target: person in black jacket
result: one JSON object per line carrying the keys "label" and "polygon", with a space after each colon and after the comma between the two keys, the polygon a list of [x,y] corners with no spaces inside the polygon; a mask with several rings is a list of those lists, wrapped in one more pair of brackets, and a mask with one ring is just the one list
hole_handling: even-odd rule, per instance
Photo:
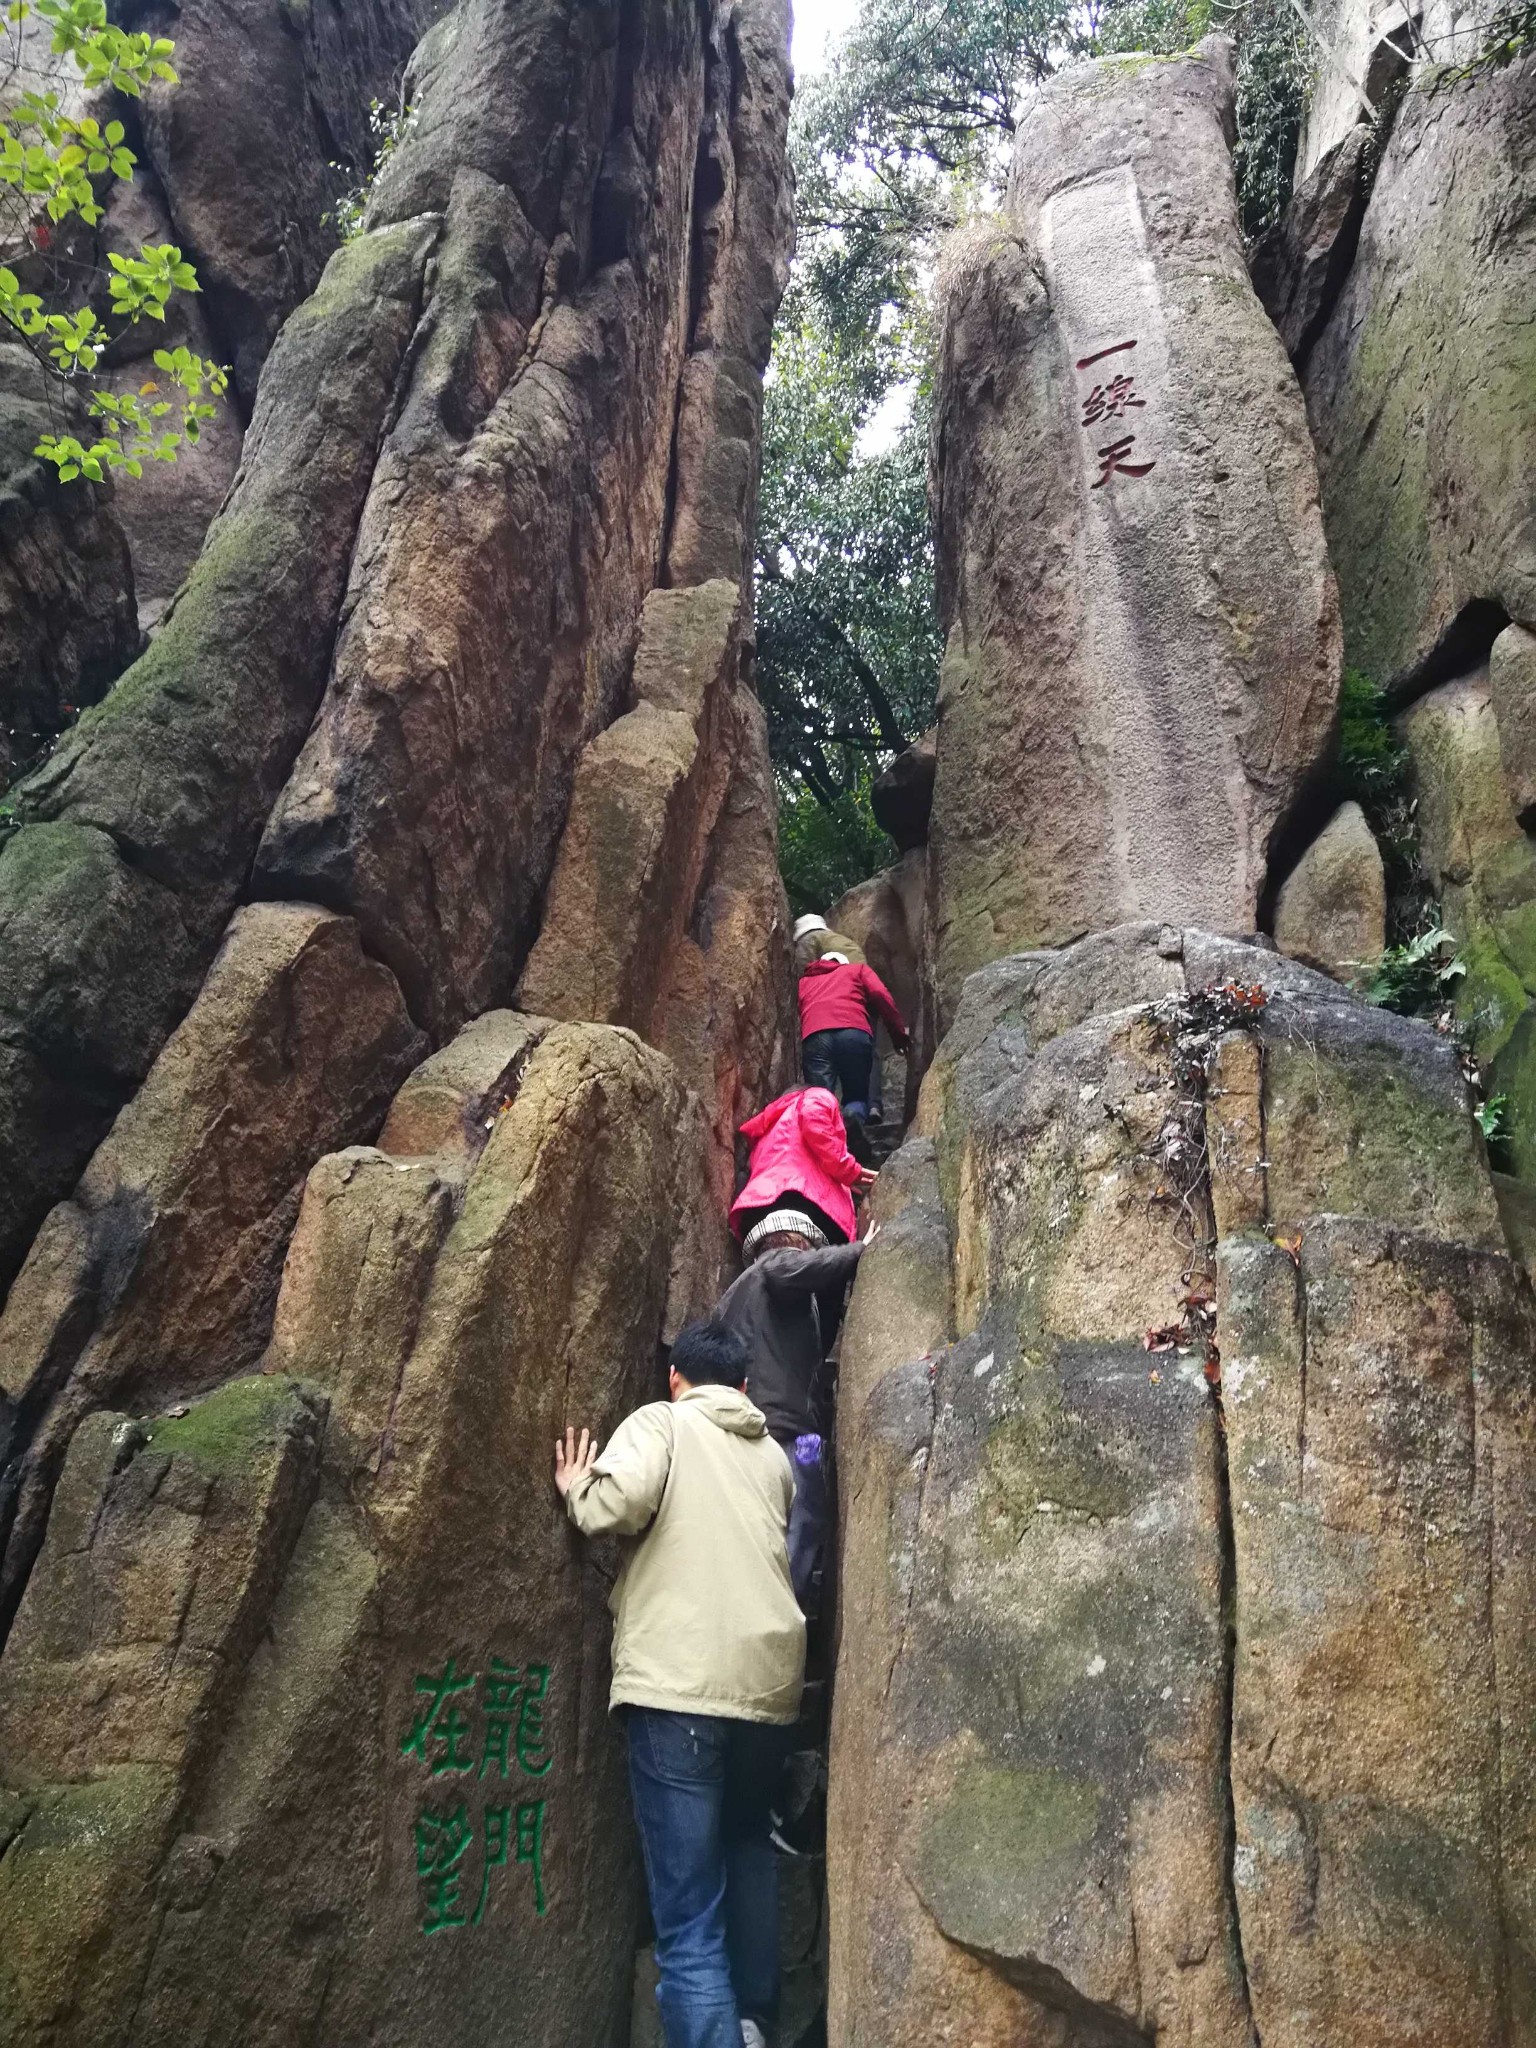
{"label": "person in black jacket", "polygon": [[848,1289],[865,1244],[829,1245],[815,1222],[801,1211],[783,1208],[764,1216],[747,1235],[742,1248],[752,1262],[718,1302],[713,1317],[743,1335],[752,1350],[747,1383],[749,1397],[765,1416],[769,1432],[789,1455],[796,1485],[788,1533],[791,1581],[803,1612],[811,1615],[816,1569],[822,1558],[831,1511],[825,1446],[833,1420],[833,1384],[825,1356],[836,1335]]}

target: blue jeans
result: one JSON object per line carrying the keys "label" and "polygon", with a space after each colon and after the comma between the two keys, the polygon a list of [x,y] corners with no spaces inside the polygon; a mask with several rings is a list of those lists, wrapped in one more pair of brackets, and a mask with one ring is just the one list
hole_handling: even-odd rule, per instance
{"label": "blue jeans", "polygon": [[840,1082],[845,1120],[864,1121],[870,1104],[871,1077],[874,1060],[874,1040],[871,1033],[847,1026],[810,1033],[802,1042],[802,1068],[807,1085],[824,1087],[837,1094]]}
{"label": "blue jeans", "polygon": [[779,1975],[777,1876],[768,1819],[792,1731],[752,1722],[631,1706],[625,1710],[631,1786],[656,1934],[657,1996],[668,2048],[741,2048],[741,2018],[753,2018],[767,2033],[777,2017]]}

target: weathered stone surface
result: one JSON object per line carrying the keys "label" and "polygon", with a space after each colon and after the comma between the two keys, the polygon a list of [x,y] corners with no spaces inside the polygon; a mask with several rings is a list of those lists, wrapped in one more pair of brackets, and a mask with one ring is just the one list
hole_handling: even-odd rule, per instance
{"label": "weathered stone surface", "polygon": [[[419,311],[420,281],[436,227],[420,220],[351,245],[336,258],[316,296],[289,323],[268,368],[239,483],[180,599],[147,652],[109,696],[68,734],[46,766],[14,793],[23,826],[0,853],[0,1041],[9,1053],[0,1102],[0,1185],[8,1191],[0,1238],[0,1281],[9,1277],[49,1204],[67,1191],[91,1150],[188,1005],[241,888],[271,801],[290,768],[320,693],[375,445]],[[111,1060],[100,1059],[101,1030],[111,1032]],[[83,944],[94,931],[107,931],[107,944]]]}
{"label": "weathered stone surface", "polygon": [[1421,861],[1465,971],[1448,990],[1486,1074],[1490,1093],[1507,1095],[1511,1161],[1518,1175],[1536,1180],[1536,948],[1536,851],[1514,817],[1503,770],[1500,738],[1486,667],[1427,694],[1399,718],[1396,729],[1410,753]]}
{"label": "weathered stone surface", "polygon": [[1531,1739],[1533,1531],[1529,1295],[1512,1285],[1508,1258],[1412,1229],[1337,1215],[1308,1222],[1297,1256],[1257,1235],[1222,1247],[1220,1305],[1237,1595],[1231,1762],[1238,1848],[1234,1870],[1256,2027],[1263,2042],[1293,2048],[1318,2040],[1502,2042],[1527,2030],[1536,1992],[1530,1964],[1531,1801],[1536,1775]]}
{"label": "weathered stone surface", "polygon": [[60,432],[60,411],[68,411],[62,390],[50,387],[32,357],[16,343],[0,344],[0,790],[67,724],[75,711],[99,698],[138,651],[132,567],[113,491],[81,479],[67,486],[31,454],[43,432]]}
{"label": "weathered stone surface", "polygon": [[1386,931],[1386,889],[1382,856],[1359,805],[1351,801],[1341,805],[1317,839],[1311,844],[1281,888],[1275,915],[1275,939],[1282,953],[1301,960],[1342,981],[1356,983],[1369,978],[1384,951]]}
{"label": "weathered stone surface", "polygon": [[633,681],[634,707],[591,742],[578,764],[540,932],[519,984],[519,1002],[531,1012],[629,1025],[647,1036],[672,950],[692,910],[730,769],[730,756],[720,742],[732,718],[740,655],[740,598],[737,583],[718,579],[692,590],[653,591],[643,607]]}
{"label": "weathered stone surface", "polygon": [[692,589],[656,590],[645,602],[633,675],[634,707],[590,743],[579,763],[540,934],[519,984],[518,999],[529,1011],[626,1025],[666,1051],[698,1098],[710,1132],[709,1200],[696,1219],[715,1245],[706,1263],[718,1268],[734,1176],[737,1126],[770,1095],[788,1054],[787,917],[774,857],[774,795],[761,709],[740,679],[741,598],[737,583],[717,579]]}
{"label": "weathered stone surface", "polygon": [[194,997],[204,959],[176,895],[124,860],[109,834],[97,829],[62,824],[31,827],[0,847],[0,1159],[0,1280],[11,1275],[51,1201],[71,1187],[90,1151],[145,1070],[167,1027]]}
{"label": "weathered stone surface", "polygon": [[[868,1254],[850,1308],[841,1427],[857,1458],[845,1471],[841,1657],[832,1749],[830,2040],[836,2044],[1215,2044],[1503,2040],[1509,2012],[1528,2010],[1532,1528],[1531,1301],[1511,1262],[1454,1048],[1426,1026],[1372,1010],[1332,983],[1250,946],[1145,924],[991,966],[972,979],[924,1090],[933,1135],[896,1155],[897,1242]],[[1218,977],[1271,992],[1235,1029],[1201,1025],[1201,989]],[[1185,1347],[1147,1351],[1144,1338],[1185,1313]],[[1219,1362],[1195,1336],[1214,1289]],[[1189,1093],[1174,1072],[1188,1061],[1210,1077]],[[949,1315],[959,1340],[923,1358]]]}
{"label": "weathered stone surface", "polygon": [[709,1127],[708,1194],[700,1209],[701,1226],[714,1237],[715,1273],[728,1243],[721,1224],[736,1190],[737,1130],[746,1118],[788,1086],[797,1070],[798,1032],[791,968],[790,921],[776,854],[777,793],[769,754],[765,714],[754,695],[741,689],[735,699],[734,771],[715,827],[707,865],[687,930],[675,947],[652,1028],[655,1038],[703,1106]]}
{"label": "weathered stone surface", "polygon": [[375,144],[367,126],[371,102],[395,103],[403,68],[420,34],[441,11],[441,0],[363,0],[342,10],[261,0],[122,0],[114,15],[127,26],[174,38],[178,85],[152,88],[141,108],[143,147],[165,194],[176,242],[195,261],[219,358],[232,364],[243,408],[249,412],[264,361],[285,318],[314,289],[337,240],[330,213],[348,182],[347,165],[358,183],[370,168]]}
{"label": "weathered stone surface", "polygon": [[1256,293],[1275,324],[1294,363],[1302,363],[1336,302],[1355,254],[1367,196],[1366,172],[1374,130],[1369,123],[1359,122],[1323,155],[1296,191],[1284,214],[1257,242],[1249,255],[1249,268]]}
{"label": "weathered stone surface", "polygon": [[[863,958],[888,986],[908,1026],[913,1049],[899,1069],[892,1069],[892,1081],[899,1080],[907,1096],[902,1122],[909,1122],[927,1055],[923,1014],[922,969],[925,939],[927,875],[927,850],[917,845],[890,868],[847,892],[829,911],[829,924],[853,939]],[[891,1053],[889,1036],[882,1023],[875,1032],[880,1056],[888,1062],[898,1057]],[[894,1103],[895,1091],[888,1089],[888,1096]]]}
{"label": "weathered stone surface", "polygon": [[[918,1360],[938,1353],[951,1339],[949,1239],[939,1188],[933,1140],[917,1138],[902,1146],[882,1171],[869,1203],[868,1218],[878,1233],[860,1261],[869,1264],[871,1277],[850,1303],[839,1348],[839,1398],[843,1417],[856,1428],[864,1413],[866,1399],[895,1356]],[[855,1438],[841,1441],[840,1473],[850,1499],[862,1472],[861,1454]]]}
{"label": "weathered stone surface", "polygon": [[235,1381],[179,1417],[144,1420],[105,1411],[92,1415],[76,1434],[51,1509],[55,1536],[28,1587],[0,1671],[0,1778],[19,1791],[129,1765],[174,1769],[188,1751],[217,1739],[221,1711],[255,1642],[316,1490],[325,1405],[293,1380],[261,1376]]}
{"label": "weathered stone surface", "polygon": [[[706,72],[699,11],[679,0],[647,0],[625,41],[623,98],[617,97],[614,9],[544,4],[511,22],[492,0],[470,0],[423,49],[420,130],[397,153],[374,201],[374,219],[398,218],[427,200],[448,207],[442,267],[454,283],[397,424],[386,439],[358,546],[364,589],[345,626],[321,715],[269,823],[257,866],[264,888],[322,900],[355,915],[436,1038],[508,993],[532,933],[581,748],[621,707],[642,603],[661,563],[677,383],[687,345],[690,211]],[[435,543],[451,503],[453,575]],[[446,192],[448,138],[460,165]]]}
{"label": "weathered stone surface", "polygon": [[1319,465],[1329,548],[1339,581],[1347,659],[1381,684],[1395,688],[1428,671],[1443,675],[1482,655],[1505,618],[1536,625],[1536,546],[1529,506],[1529,478],[1536,463],[1536,411],[1528,398],[1536,378],[1536,229],[1527,197],[1536,179],[1536,58],[1460,80],[1432,72],[1407,93],[1382,156],[1348,283],[1308,360],[1305,382]]}
{"label": "weathered stone surface", "polygon": [[937,731],[936,727],[924,734],[875,777],[871,790],[871,806],[876,820],[904,852],[927,844],[936,767]]}
{"label": "weathered stone surface", "polygon": [[666,581],[687,586],[723,576],[747,584],[756,518],[763,380],[775,313],[787,279],[794,234],[792,193],[785,166],[790,83],[784,60],[789,28],[788,0],[745,0],[745,4],[710,11],[704,113],[695,190],[695,241],[700,254],[698,303],[681,378],[674,452],[674,500],[667,546]]}
{"label": "weathered stone surface", "polygon": [[1322,0],[1308,13],[1319,43],[1319,57],[1302,122],[1295,173],[1298,185],[1309,179],[1321,160],[1364,117],[1390,123],[1394,90],[1415,71],[1421,76],[1435,66],[1468,64],[1485,48],[1485,29],[1499,14],[1496,0],[1344,0]]}
{"label": "weathered stone surface", "polygon": [[316,1491],[324,1403],[288,1380],[236,1380],[183,1417],[142,1422],[106,1412],[92,1417],[76,1436],[55,1504],[50,1548],[31,1586],[0,1674],[0,1781],[21,1797],[22,1820],[0,1859],[0,1980],[7,2041],[131,2039],[149,1931],[163,1915],[193,1906],[218,1867],[215,1845],[175,1834],[179,1796],[207,1765],[249,1659],[270,1620],[272,1601]]}
{"label": "weathered stone surface", "polygon": [[[534,1050],[465,1185],[435,1161],[354,1149],[315,1168],[284,1284],[272,1356],[303,1370],[307,1401],[330,1404],[318,1488],[259,1627],[255,1653],[226,1676],[235,1700],[210,1731],[204,1763],[151,1778],[150,1812],[122,1817],[111,1976],[70,1946],[76,1916],[52,1915],[47,1968],[22,1979],[9,2009],[17,2044],[93,2039],[109,2048],[214,2035],[232,2012],[252,2048],[306,2038],[429,2048],[503,2031],[556,2048],[616,2048],[626,2023],[639,1893],[619,1742],[608,1720],[604,1573],[568,1528],[548,1481],[549,1445],[566,1419],[593,1421],[602,1434],[656,1387],[656,1347],[668,1297],[683,1093],[667,1061],[625,1031],[557,1024]],[[506,1773],[494,1759],[486,1683],[491,1658],[549,1669],[542,1713],[508,1739]],[[422,1818],[464,1805],[472,1837],[440,1906],[463,1921],[430,1936],[434,1891],[419,1876]],[[540,1802],[543,1913],[527,1858],[496,1860],[489,1812]],[[90,1902],[93,1869],[80,1830],[56,1847],[51,1897]],[[452,1661],[476,1683],[454,1699],[467,1731],[455,1742],[418,1687]],[[36,1882],[18,1857],[54,1801],[80,1795],[27,1784],[31,1815],[0,1865],[0,1913],[10,1874]],[[74,1964],[96,2033],[53,2024],[47,1993]],[[142,1462],[240,1388],[196,1405],[183,1423],[152,1423]],[[43,1689],[29,1662],[7,1696],[31,1712]],[[153,1582],[140,1589],[150,1640],[168,1608]],[[141,1984],[139,1995],[96,2004],[96,1985]],[[431,1774],[461,1744],[469,1771]],[[78,1570],[60,1524],[58,1569]],[[285,1367],[264,1382],[278,1396],[293,1385]]]}
{"label": "weathered stone surface", "polygon": [[1536,819],[1536,633],[1512,624],[1495,639],[1489,658],[1489,688],[1506,786],[1519,823],[1528,828]]}
{"label": "weathered stone surface", "polygon": [[477,1155],[502,1106],[513,1097],[523,1068],[550,1021],[509,1011],[492,1011],[477,1018],[440,1051],[417,1068],[395,1098],[378,1139],[379,1149],[404,1157],[428,1155],[469,1160]]}
{"label": "weathered stone surface", "polygon": [[258,905],[239,912],[198,1000],[91,1161],[71,1201],[52,1212],[0,1315],[0,1380],[21,1418],[0,1473],[0,1517],[10,1536],[0,1576],[0,1617],[13,1611],[42,1533],[52,1483],[80,1417],[103,1404],[156,1401],[207,1388],[256,1362],[266,1343],[283,1255],[309,1165],[330,1147],[373,1135],[394,1089],[424,1049],[386,969],[362,955],[355,925],[304,905]]}
{"label": "weathered stone surface", "polygon": [[1145,915],[1247,930],[1254,925],[1272,839],[1327,747],[1339,680],[1339,630],[1303,408],[1281,345],[1248,283],[1235,211],[1230,152],[1232,89],[1228,46],[1215,40],[1179,60],[1112,59],[1061,74],[1032,99],[1021,124],[1005,217],[969,231],[946,265],[935,437],[940,602],[947,630],[930,846],[939,1029],[948,1025],[965,975],[991,957]]}

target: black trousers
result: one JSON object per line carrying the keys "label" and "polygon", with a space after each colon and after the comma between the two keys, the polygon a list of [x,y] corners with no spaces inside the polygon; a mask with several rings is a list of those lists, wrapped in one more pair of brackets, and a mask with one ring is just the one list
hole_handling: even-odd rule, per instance
{"label": "black trousers", "polygon": [[807,1085],[823,1087],[841,1094],[845,1115],[862,1121],[868,1114],[875,1039],[869,1032],[850,1027],[813,1032],[802,1041],[802,1066]]}

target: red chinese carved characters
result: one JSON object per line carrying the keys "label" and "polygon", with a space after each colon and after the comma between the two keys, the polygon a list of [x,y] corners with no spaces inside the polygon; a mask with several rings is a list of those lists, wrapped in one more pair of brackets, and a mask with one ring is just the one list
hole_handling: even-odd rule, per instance
{"label": "red chinese carved characters", "polygon": [[[1125,369],[1095,385],[1081,402],[1081,424],[1085,431],[1103,421],[1124,419],[1131,409],[1145,409],[1146,401],[1135,395],[1135,378]],[[1096,450],[1101,469],[1090,489],[1100,489],[1117,475],[1135,478],[1145,477],[1156,465],[1155,459],[1137,463],[1128,459],[1135,445],[1135,434],[1127,434]],[[1110,357],[1136,349],[1137,339],[1132,337],[1077,360],[1076,367],[1080,372]]]}

